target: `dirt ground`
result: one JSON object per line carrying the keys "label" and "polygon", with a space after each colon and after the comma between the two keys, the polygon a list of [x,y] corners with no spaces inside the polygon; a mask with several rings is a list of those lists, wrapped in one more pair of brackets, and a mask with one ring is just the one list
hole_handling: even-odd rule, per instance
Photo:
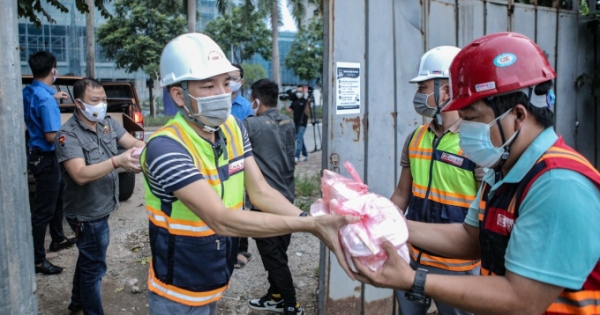
{"label": "dirt ground", "polygon": [[[137,175],[134,195],[128,201],[121,203],[121,207],[111,215],[109,222],[111,236],[107,256],[108,271],[102,282],[103,302],[105,313],[109,315],[115,314],[149,314],[146,299],[148,262],[150,258],[150,251],[147,233],[147,217],[145,213],[142,180],[141,175]],[[308,315],[316,314],[317,306],[317,299],[319,252],[319,240],[309,234],[299,233],[293,235],[288,252],[290,268],[294,279],[298,300]],[[256,315],[266,313],[251,311],[247,306],[247,300],[254,298],[258,298],[265,294],[268,286],[265,272],[254,242],[250,240],[249,250],[252,254],[252,259],[246,267],[234,272],[230,286],[219,303],[217,315],[244,314]],[[52,263],[66,268],[61,274],[50,276],[36,274],[39,314],[48,315],[72,314],[66,309],[69,303],[72,279],[78,252],[76,246],[56,253],[48,252],[48,258]],[[317,174],[321,168],[321,152],[309,154],[309,160],[298,165],[296,173],[305,176]],[[64,228],[68,237],[74,234],[65,222]],[[47,247],[50,241],[47,236]]]}

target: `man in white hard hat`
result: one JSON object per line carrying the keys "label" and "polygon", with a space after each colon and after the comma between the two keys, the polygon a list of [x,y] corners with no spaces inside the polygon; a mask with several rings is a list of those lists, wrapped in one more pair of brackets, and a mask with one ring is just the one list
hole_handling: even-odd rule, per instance
{"label": "man in white hard hat", "polygon": [[[161,86],[167,88],[180,113],[152,136],[140,159],[145,176],[146,206],[148,215],[152,256],[148,280],[150,314],[215,314],[217,302],[228,285],[238,251],[238,240],[233,236],[266,237],[304,231],[313,233],[329,246],[350,276],[339,242],[337,231],[341,225],[357,221],[356,217],[344,216],[310,217],[267,184],[252,155],[252,148],[243,124],[230,115],[231,105],[230,72],[235,70],[216,43],[204,34],[190,33],[179,36],[168,43],[163,51],[160,64]],[[265,212],[241,211],[244,201],[244,187],[253,205]]]}
{"label": "man in white hard hat", "polygon": [[[456,111],[441,112],[441,108],[449,101],[448,69],[453,59],[461,49],[450,46],[439,46],[425,53],[421,59],[418,76],[409,81],[419,85],[413,100],[415,111],[426,118],[433,118],[430,122],[419,127],[406,139],[401,160],[402,171],[400,179],[391,199],[398,207],[406,212],[407,219],[415,221],[433,223],[446,223],[463,222],[471,202],[475,199],[479,181],[485,172],[461,154],[458,135],[461,121]],[[438,256],[410,245],[411,265],[414,269],[418,267],[425,268],[432,274],[479,274],[479,261],[458,259]],[[402,315],[425,315],[430,305],[430,299],[421,299],[410,292],[396,291]],[[441,302],[435,301],[440,314],[447,315],[469,314]]]}

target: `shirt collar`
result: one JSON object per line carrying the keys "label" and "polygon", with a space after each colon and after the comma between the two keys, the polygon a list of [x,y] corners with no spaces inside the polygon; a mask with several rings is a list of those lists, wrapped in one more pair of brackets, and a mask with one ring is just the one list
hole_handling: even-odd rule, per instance
{"label": "shirt collar", "polygon": [[[539,159],[559,138],[552,127],[548,127],[541,133],[534,140],[527,148],[519,158],[515,164],[508,173],[499,183],[517,183],[521,181],[527,173],[535,164]],[[483,179],[490,185],[495,185],[495,178],[494,170],[490,169]]]}
{"label": "shirt collar", "polygon": [[49,94],[54,95],[55,93],[55,92],[52,88],[52,87],[39,80],[33,80],[33,81],[31,84],[31,85],[36,87],[40,87],[47,91]]}
{"label": "shirt collar", "polygon": [[232,103],[232,105],[241,105],[244,103],[242,103],[243,101],[242,100],[243,98],[239,92],[238,92],[237,96],[234,99]]}
{"label": "shirt collar", "polygon": [[[451,125],[446,132],[457,133],[459,132],[462,119],[459,119]],[[431,120],[428,124],[428,129],[435,133],[435,125],[434,120]]]}

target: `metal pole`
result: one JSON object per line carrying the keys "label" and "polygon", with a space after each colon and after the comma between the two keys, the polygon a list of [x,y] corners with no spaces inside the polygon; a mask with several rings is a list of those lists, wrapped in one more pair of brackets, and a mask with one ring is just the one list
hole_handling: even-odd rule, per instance
{"label": "metal pole", "polygon": [[19,314],[37,314],[37,300],[35,294],[36,286],[35,282],[32,238],[27,181],[25,147],[25,132],[22,101],[22,93],[17,14],[17,1],[9,0],[0,0],[3,16],[0,21],[0,67],[3,71],[3,75],[0,81],[0,262],[0,315]]}
{"label": "metal pole", "polygon": [[86,15],[86,77],[92,78],[96,78],[96,72],[95,63],[96,59],[95,40],[95,11],[94,0],[85,0],[89,11]]}

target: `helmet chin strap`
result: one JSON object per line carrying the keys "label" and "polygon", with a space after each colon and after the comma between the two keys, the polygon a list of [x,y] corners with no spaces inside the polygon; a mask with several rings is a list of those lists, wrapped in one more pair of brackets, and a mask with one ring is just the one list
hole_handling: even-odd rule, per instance
{"label": "helmet chin strap", "polygon": [[439,103],[439,99],[440,95],[439,90],[439,79],[434,79],[434,98],[437,110],[435,116],[434,116],[438,125],[442,126],[441,107]]}
{"label": "helmet chin strap", "polygon": [[213,133],[219,130],[220,128],[219,126],[215,127],[209,126],[200,121],[197,117],[192,114],[191,100],[190,100],[188,88],[188,82],[186,81],[181,82],[181,86],[184,92],[185,101],[185,105],[183,107],[184,110],[188,119],[199,126],[202,130],[209,133]]}

